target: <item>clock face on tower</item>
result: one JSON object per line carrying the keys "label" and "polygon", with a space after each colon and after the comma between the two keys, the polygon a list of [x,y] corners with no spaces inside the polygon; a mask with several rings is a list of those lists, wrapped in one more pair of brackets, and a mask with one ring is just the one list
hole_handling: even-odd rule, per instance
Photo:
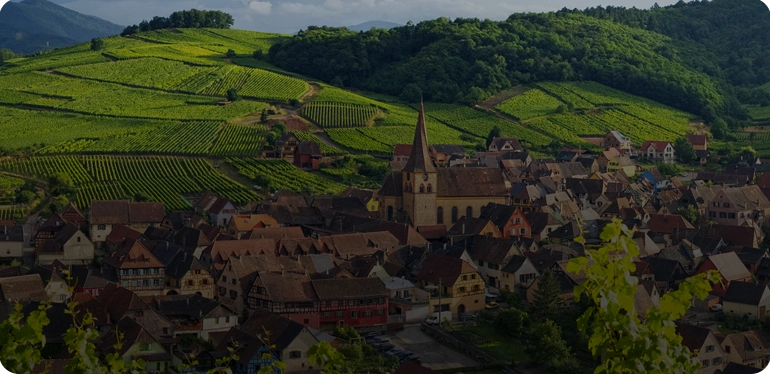
{"label": "clock face on tower", "polygon": [[424,173],[423,178],[424,181],[427,181],[429,178],[428,174],[426,173]]}

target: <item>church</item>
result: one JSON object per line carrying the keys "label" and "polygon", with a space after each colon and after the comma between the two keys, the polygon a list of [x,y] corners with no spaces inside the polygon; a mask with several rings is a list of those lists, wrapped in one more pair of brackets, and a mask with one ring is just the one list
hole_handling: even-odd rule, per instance
{"label": "church", "polygon": [[430,157],[425,120],[424,107],[421,103],[411,154],[402,171],[392,171],[385,179],[379,192],[381,219],[408,223],[415,227],[423,226],[444,225],[449,228],[463,216],[476,217],[481,216],[481,209],[489,203],[507,204],[509,200],[509,193],[501,170],[494,168],[436,167]]}

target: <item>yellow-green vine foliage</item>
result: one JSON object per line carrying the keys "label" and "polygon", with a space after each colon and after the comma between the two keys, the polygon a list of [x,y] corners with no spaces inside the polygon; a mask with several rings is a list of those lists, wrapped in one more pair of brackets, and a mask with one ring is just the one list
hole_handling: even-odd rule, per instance
{"label": "yellow-green vine foliage", "polygon": [[[667,374],[671,373],[698,374],[702,365],[682,343],[682,338],[676,332],[675,322],[683,316],[695,298],[704,299],[712,288],[712,284],[720,281],[720,275],[713,271],[689,277],[674,290],[660,297],[659,305],[648,308],[646,321],[641,320],[634,304],[634,296],[637,286],[637,278],[630,273],[636,269],[633,261],[640,253],[632,237],[632,233],[616,219],[605,227],[600,237],[604,243],[600,248],[585,250],[585,256],[572,259],[567,266],[567,271],[575,274],[584,272],[587,281],[575,288],[576,299],[587,296],[592,305],[578,320],[579,330],[589,333],[589,349],[601,363],[595,370],[595,374],[619,374],[632,373]],[[575,240],[585,244],[583,237]]]}

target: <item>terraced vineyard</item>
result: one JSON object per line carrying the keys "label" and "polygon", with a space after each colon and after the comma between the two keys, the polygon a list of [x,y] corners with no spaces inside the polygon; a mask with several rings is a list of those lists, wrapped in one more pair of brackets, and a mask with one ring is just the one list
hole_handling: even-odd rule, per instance
{"label": "terraced vineyard", "polygon": [[226,96],[228,90],[232,89],[236,89],[241,96],[250,98],[287,101],[294,99],[298,99],[308,91],[309,87],[307,83],[298,79],[263,70],[247,68],[238,66],[231,66],[231,69],[220,79],[201,92],[207,95]]}
{"label": "terraced vineyard", "polygon": [[301,141],[312,141],[320,145],[320,147],[324,156],[333,156],[344,155],[346,152],[330,146],[326,144],[320,140],[313,134],[308,132],[302,131],[293,131],[293,134]]}
{"label": "terraced vineyard", "polygon": [[296,192],[306,192],[336,194],[342,193],[347,187],[346,186],[298,169],[284,160],[244,159],[238,159],[228,158],[227,162],[237,169],[241,175],[253,179],[258,175],[270,178],[273,189],[283,189]]}
{"label": "terraced vineyard", "polygon": [[377,113],[377,108],[370,106],[366,106],[354,104],[342,104],[326,102],[314,102],[303,107],[302,115],[324,128],[336,128],[363,127],[368,125],[374,118]]}
{"label": "terraced vineyard", "polygon": [[501,111],[518,119],[522,120],[556,113],[558,107],[564,104],[554,97],[538,89],[531,89],[520,95],[515,96],[498,105],[497,108]]}
{"label": "terraced vineyard", "polygon": [[3,161],[0,165],[0,169],[20,174],[41,178],[48,178],[54,174],[63,172],[70,176],[77,188],[77,205],[86,209],[94,199],[113,199],[130,198],[140,193],[145,194],[155,201],[163,202],[167,210],[189,209],[190,205],[181,195],[195,193],[208,189],[229,198],[238,204],[260,199],[256,194],[217,172],[212,166],[202,159],[182,160],[170,157],[123,157],[101,156],[60,156],[56,157],[36,157]]}
{"label": "terraced vineyard", "polygon": [[260,125],[236,125],[232,124],[226,126],[217,141],[211,152],[211,155],[233,157],[239,156],[246,157],[258,157],[263,144],[265,135],[267,132],[267,127]]}

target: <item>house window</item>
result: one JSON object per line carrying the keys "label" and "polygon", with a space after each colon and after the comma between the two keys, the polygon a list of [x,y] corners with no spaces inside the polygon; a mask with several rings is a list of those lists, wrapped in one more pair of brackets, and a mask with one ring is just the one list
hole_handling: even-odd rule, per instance
{"label": "house window", "polygon": [[714,365],[718,365],[722,363],[722,358],[720,357],[716,357],[718,358],[713,358],[712,360],[712,364]]}
{"label": "house window", "polygon": [[520,228],[519,230],[519,234],[522,235],[526,234],[526,228]]}
{"label": "house window", "polygon": [[425,187],[424,184],[421,184],[419,188],[419,192],[422,193],[426,192],[425,191]]}
{"label": "house window", "polygon": [[236,285],[236,280],[234,277],[232,280],[231,278],[231,283],[234,285]]}
{"label": "house window", "polygon": [[484,261],[480,260],[478,262],[479,266],[484,266]]}
{"label": "house window", "polygon": [[469,278],[468,277],[467,275],[463,275],[462,277],[463,281],[465,281]]}
{"label": "house window", "polygon": [[458,209],[457,207],[453,207],[451,211],[451,221],[452,223],[456,223],[458,220]]}
{"label": "house window", "polygon": [[104,230],[106,229],[106,225],[98,225],[98,230]]}
{"label": "house window", "polygon": [[329,318],[331,317],[331,313],[329,312],[324,312],[323,315],[324,318]]}
{"label": "house window", "polygon": [[143,311],[139,310],[140,311],[135,311],[135,317],[143,317]]}
{"label": "house window", "polygon": [[709,365],[709,361],[708,359],[704,359],[702,362],[703,367],[708,367]]}
{"label": "house window", "polygon": [[514,218],[513,222],[514,224],[518,224],[521,223],[521,219],[519,218]]}
{"label": "house window", "polygon": [[144,343],[140,345],[140,349],[139,350],[143,352],[150,351],[152,347],[153,346],[149,343]]}
{"label": "house window", "polygon": [[188,286],[192,286],[194,285],[194,281],[192,280],[188,280],[187,283]]}
{"label": "house window", "polygon": [[471,274],[471,279],[476,279],[476,274]]}
{"label": "house window", "polygon": [[364,312],[365,317],[372,317],[372,311],[367,310],[367,311]]}
{"label": "house window", "polygon": [[728,216],[730,219],[734,219],[736,218],[736,214],[734,213],[729,213]]}
{"label": "house window", "polygon": [[443,207],[438,207],[437,210],[437,223],[439,224],[443,224],[444,220],[444,214]]}
{"label": "house window", "polygon": [[123,281],[122,284],[123,287],[127,287],[129,286],[129,282],[127,281]]}
{"label": "house window", "polygon": [[355,306],[355,300],[349,300],[348,303],[349,306]]}
{"label": "house window", "polygon": [[466,209],[466,217],[470,218],[473,217],[473,208],[470,206],[469,205]]}
{"label": "house window", "polygon": [[723,206],[725,208],[730,208],[730,203],[724,203]]}
{"label": "house window", "polygon": [[709,212],[709,217],[714,218],[716,217],[716,212],[712,211]]}
{"label": "house window", "polygon": [[718,207],[720,206],[719,202],[715,202],[717,201],[713,202],[713,207]]}
{"label": "house window", "polygon": [[225,323],[230,323],[230,317],[228,316],[226,317],[225,318]]}
{"label": "house window", "polygon": [[478,285],[475,285],[472,287],[472,291],[476,292],[479,291],[479,287]]}
{"label": "house window", "polygon": [[204,279],[201,281],[201,285],[208,285],[208,279]]}
{"label": "house window", "polygon": [[727,353],[731,353],[731,348],[728,344],[728,346],[725,346],[725,352]]}
{"label": "house window", "polygon": [[719,218],[727,218],[727,213],[725,212],[720,212],[719,214]]}
{"label": "house window", "polygon": [[226,289],[223,287],[219,287],[219,294],[223,296],[226,294]]}
{"label": "house window", "polygon": [[344,312],[340,311],[337,311],[339,312],[335,312],[337,313],[335,314],[337,318],[342,318],[344,316]]}
{"label": "house window", "polygon": [[429,184],[427,186],[427,193],[432,193],[432,186],[433,185]]}
{"label": "house window", "polygon": [[291,351],[289,355],[289,358],[292,359],[297,359],[301,358],[301,351]]}
{"label": "house window", "polygon": [[464,287],[459,287],[459,291],[460,293],[464,293],[466,290],[466,288]]}
{"label": "house window", "polygon": [[230,293],[230,298],[232,299],[236,299],[237,297],[237,291],[231,290],[230,289],[229,295]]}
{"label": "house window", "polygon": [[226,284],[227,281],[227,276],[223,276],[222,279]]}
{"label": "house window", "polygon": [[216,317],[215,320],[215,324],[219,324],[219,319],[220,321],[219,317]]}
{"label": "house window", "polygon": [[706,351],[707,353],[709,352],[713,352],[715,348],[714,345],[710,345],[706,347]]}
{"label": "house window", "polygon": [[80,243],[81,241],[81,237],[77,237],[76,241],[78,242],[76,243]]}
{"label": "house window", "polygon": [[384,309],[377,309],[377,315],[380,316],[384,315]]}
{"label": "house window", "polygon": [[350,313],[350,317],[353,318],[358,318],[358,311],[351,311]]}

